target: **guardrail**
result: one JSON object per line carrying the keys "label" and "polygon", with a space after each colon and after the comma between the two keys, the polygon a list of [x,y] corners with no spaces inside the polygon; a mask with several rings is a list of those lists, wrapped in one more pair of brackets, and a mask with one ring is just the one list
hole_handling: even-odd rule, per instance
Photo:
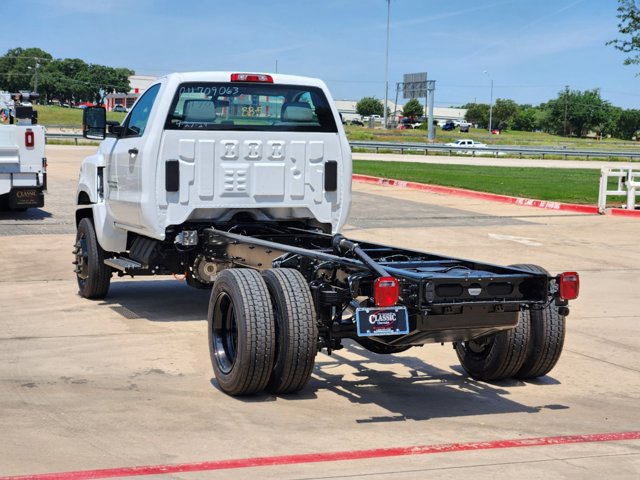
{"label": "guardrail", "polygon": [[640,148],[636,151],[581,150],[576,150],[564,148],[547,148],[519,146],[498,146],[476,147],[450,146],[442,144],[410,143],[350,141],[351,148],[358,148],[368,150],[373,150],[378,154],[381,150],[388,151],[398,151],[403,154],[407,152],[423,152],[427,155],[431,152],[454,154],[466,154],[474,156],[502,156],[507,155],[520,158],[525,155],[539,156],[543,159],[547,156],[574,157],[587,158],[626,158],[630,160],[640,160]]}
{"label": "guardrail", "polygon": [[[481,148],[477,147],[449,146],[441,144],[386,142],[350,141],[351,147],[367,150],[372,150],[378,153],[382,150],[402,153],[409,152],[422,152],[427,156],[430,152],[443,153],[451,155],[458,154],[476,156],[508,156],[521,158],[525,155],[539,156],[543,159],[547,156],[574,157],[587,158],[625,158],[631,160],[640,160],[640,148],[636,151],[581,150],[576,150],[564,148],[532,148],[524,146],[489,146]],[[72,140],[77,146],[83,138],[81,134],[60,132],[46,132],[46,139]]]}

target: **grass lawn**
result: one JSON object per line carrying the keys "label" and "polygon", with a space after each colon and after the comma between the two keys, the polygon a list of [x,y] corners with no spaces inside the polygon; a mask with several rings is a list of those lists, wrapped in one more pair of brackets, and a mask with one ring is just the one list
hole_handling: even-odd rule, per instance
{"label": "grass lawn", "polygon": [[462,188],[505,195],[578,204],[597,204],[600,171],[592,169],[567,169],[476,166],[367,161],[356,160],[352,163],[354,173],[394,179]]}
{"label": "grass lawn", "polygon": [[[64,126],[71,128],[81,128],[83,111],[82,109],[72,108],[65,108],[57,106],[46,106],[38,105],[34,107],[38,113],[38,123],[47,126],[53,125]],[[124,118],[126,114],[121,112],[107,112],[107,120],[114,120],[121,122]]]}

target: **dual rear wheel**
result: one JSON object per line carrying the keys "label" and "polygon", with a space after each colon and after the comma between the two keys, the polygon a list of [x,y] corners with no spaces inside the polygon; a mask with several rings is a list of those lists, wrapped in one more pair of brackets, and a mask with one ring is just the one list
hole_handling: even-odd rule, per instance
{"label": "dual rear wheel", "polygon": [[[565,335],[565,317],[559,313],[558,308],[550,297],[547,305],[540,307],[533,306],[530,310],[520,312],[518,323],[515,328],[475,340],[457,343],[455,347],[457,355],[463,367],[473,378],[486,381],[495,381],[509,378],[530,379],[541,377],[550,372],[559,360],[563,347]],[[547,271],[540,266],[524,264],[525,265],[513,265],[514,268],[549,275]]]}
{"label": "dual rear wheel", "polygon": [[249,269],[230,269],[222,272],[216,279],[211,294],[208,315],[208,334],[210,354],[215,377],[221,389],[231,395],[249,395],[265,390],[275,394],[295,393],[305,387],[311,375],[317,351],[318,333],[313,300],[307,282],[298,271],[290,269],[272,269],[262,273]]}

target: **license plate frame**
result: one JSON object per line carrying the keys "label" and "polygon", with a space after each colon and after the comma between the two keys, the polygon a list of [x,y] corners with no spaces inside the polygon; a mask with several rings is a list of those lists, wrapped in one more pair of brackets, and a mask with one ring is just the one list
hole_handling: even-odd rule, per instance
{"label": "license plate frame", "polygon": [[356,315],[357,335],[361,337],[399,335],[405,335],[409,333],[409,329],[408,312],[406,306],[394,306],[390,307],[360,307],[356,309]]}

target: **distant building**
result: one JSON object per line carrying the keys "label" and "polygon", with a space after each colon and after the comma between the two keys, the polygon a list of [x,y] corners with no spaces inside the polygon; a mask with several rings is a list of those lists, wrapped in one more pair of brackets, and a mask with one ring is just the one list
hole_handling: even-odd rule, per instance
{"label": "distant building", "polygon": [[148,87],[158,78],[154,76],[149,76],[135,75],[128,78],[129,79],[131,90],[127,93],[116,93],[108,94],[104,100],[108,111],[112,110],[117,105],[121,105],[129,109],[135,102],[140,95],[145,92]]}
{"label": "distant building", "polygon": [[[459,122],[464,120],[467,110],[459,108],[438,107],[434,107],[434,118],[439,124],[443,124],[448,120]],[[350,121],[354,119],[361,119],[360,115],[356,111],[357,101],[349,100],[335,100],[336,107],[345,121]],[[404,105],[396,104],[389,100],[387,104],[389,112],[389,120],[398,122],[402,116],[402,112]]]}

